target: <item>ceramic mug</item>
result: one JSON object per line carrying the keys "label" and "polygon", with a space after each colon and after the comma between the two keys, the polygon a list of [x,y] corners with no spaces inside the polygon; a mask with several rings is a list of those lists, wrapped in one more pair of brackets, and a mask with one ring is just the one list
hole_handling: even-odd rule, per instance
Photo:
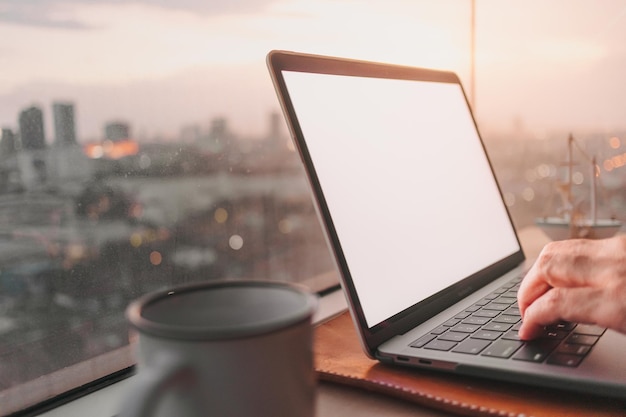
{"label": "ceramic mug", "polygon": [[264,281],[220,281],[194,284],[151,293],[131,303],[125,311],[133,332],[137,334],[135,345],[138,371],[121,407],[120,416],[129,417],[168,416],[203,417],[207,416],[256,417],[313,417],[315,413],[315,382],[312,347],[312,317],[317,306],[316,297],[304,288],[293,284]]}

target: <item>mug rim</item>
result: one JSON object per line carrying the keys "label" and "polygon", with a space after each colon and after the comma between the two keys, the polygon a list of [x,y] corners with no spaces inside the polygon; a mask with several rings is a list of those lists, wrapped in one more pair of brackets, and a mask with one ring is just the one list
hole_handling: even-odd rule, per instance
{"label": "mug rim", "polygon": [[[126,309],[126,317],[132,328],[149,335],[174,339],[193,340],[220,340],[233,339],[265,335],[288,328],[304,321],[310,321],[317,307],[317,299],[311,291],[305,286],[289,282],[264,280],[225,280],[219,281],[195,282],[152,291],[131,302]],[[296,293],[306,301],[301,308],[283,316],[264,323],[245,324],[228,328],[219,328],[175,325],[158,322],[147,318],[142,314],[145,308],[175,294],[179,295],[201,289],[210,289],[224,287],[232,288],[239,287],[276,288]]]}

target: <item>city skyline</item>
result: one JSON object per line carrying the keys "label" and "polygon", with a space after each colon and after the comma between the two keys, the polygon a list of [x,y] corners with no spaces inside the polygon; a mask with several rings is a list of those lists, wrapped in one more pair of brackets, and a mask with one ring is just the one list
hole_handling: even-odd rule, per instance
{"label": "city skyline", "polygon": [[[199,121],[193,121],[179,126],[175,136],[164,136],[158,131],[154,137],[141,137],[134,134],[135,130],[132,120],[122,117],[113,118],[102,122],[101,131],[97,136],[87,138],[76,135],[75,103],[67,100],[63,101],[55,100],[48,106],[51,111],[47,112],[44,106],[34,104],[17,111],[17,123],[13,126],[6,124],[2,126],[3,137],[15,144],[4,148],[27,149],[37,149],[53,144],[60,145],[85,144],[107,140],[116,141],[128,139],[148,141],[152,140],[163,141],[179,140],[186,141],[194,141],[204,136],[218,133],[222,136],[226,135],[242,139],[236,130],[232,128],[228,118],[222,117],[216,117],[206,120],[203,124]],[[282,138],[284,130],[282,115],[277,112],[267,112],[263,131],[254,136],[253,139]],[[243,137],[244,140],[252,137]],[[50,130],[48,125],[53,126]]]}
{"label": "city skyline", "polygon": [[[227,118],[247,137],[266,130],[266,114],[279,108],[265,65],[265,56],[270,49],[286,49],[453,70],[460,75],[469,90],[469,61],[470,2],[394,1],[386,3],[313,0],[242,1],[235,3],[185,1],[179,2],[140,0],[132,2],[101,0],[90,2],[39,0],[37,8],[20,3],[2,1],[2,50],[3,78],[0,82],[0,125],[14,125],[16,109],[28,107],[35,98],[45,105],[55,99],[67,99],[77,103],[77,134],[87,138],[100,135],[103,121],[123,117],[133,121],[137,133],[175,135],[181,127],[197,121],[206,122],[217,117]],[[626,14],[625,0],[571,2],[562,0],[547,3],[536,0],[505,2],[476,0],[476,116],[481,127],[509,128],[517,123],[533,131],[549,129],[622,129],[626,116],[620,103],[626,89],[620,69],[626,65],[626,25],[621,24]]]}

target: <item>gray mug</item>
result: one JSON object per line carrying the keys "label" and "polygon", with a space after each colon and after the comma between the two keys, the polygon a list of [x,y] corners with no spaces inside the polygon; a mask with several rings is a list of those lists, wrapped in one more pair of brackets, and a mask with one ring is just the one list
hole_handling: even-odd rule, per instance
{"label": "gray mug", "polygon": [[192,417],[218,416],[241,417],[313,417],[315,413],[315,379],[312,348],[312,316],[317,306],[316,297],[304,288],[293,284],[263,281],[223,281],[194,284],[151,293],[131,303],[126,312],[132,330],[138,334],[136,341],[137,373],[121,406],[120,417],[177,416]]}

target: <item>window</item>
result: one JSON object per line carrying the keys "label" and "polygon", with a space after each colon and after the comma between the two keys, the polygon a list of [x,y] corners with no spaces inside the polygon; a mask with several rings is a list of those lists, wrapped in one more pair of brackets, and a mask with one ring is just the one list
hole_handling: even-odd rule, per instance
{"label": "window", "polygon": [[[626,1],[590,1],[429,1],[275,0],[236,2],[74,0],[0,1],[1,68],[0,87],[0,228],[0,414],[7,415],[31,407],[132,366],[124,310],[129,301],[153,289],[199,280],[254,278],[301,282],[320,292],[336,284],[335,268],[311,202],[309,188],[291,143],[265,65],[265,54],[274,48],[454,70],[461,76],[517,229],[537,231],[534,218],[556,214],[560,198],[556,189],[570,132],[586,155],[597,157],[597,169],[574,168],[575,185],[585,190],[595,174],[600,180],[598,216],[625,219],[626,120],[622,102],[626,92],[623,72]],[[586,210],[586,191],[577,191],[577,203]]]}

